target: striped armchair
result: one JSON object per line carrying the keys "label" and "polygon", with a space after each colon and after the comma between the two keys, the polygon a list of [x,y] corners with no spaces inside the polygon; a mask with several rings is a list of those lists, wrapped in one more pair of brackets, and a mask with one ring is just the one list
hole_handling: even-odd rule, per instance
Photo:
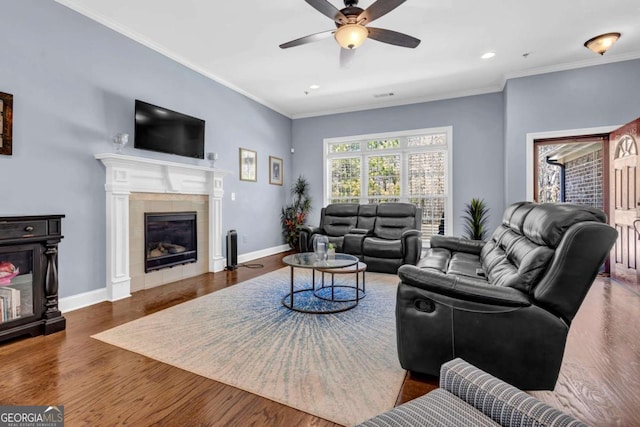
{"label": "striped armchair", "polygon": [[461,359],[457,358],[442,365],[440,373],[440,388],[366,421],[359,425],[365,427],[463,426],[480,426],[575,427],[587,427],[584,423],[534,398],[522,391],[490,375]]}

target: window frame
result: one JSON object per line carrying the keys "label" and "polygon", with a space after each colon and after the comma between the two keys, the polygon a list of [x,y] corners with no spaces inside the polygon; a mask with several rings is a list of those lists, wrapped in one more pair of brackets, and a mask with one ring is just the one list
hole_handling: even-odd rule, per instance
{"label": "window frame", "polygon": [[[398,198],[401,202],[407,202],[410,197],[407,193],[409,179],[408,170],[409,153],[416,153],[433,151],[444,152],[446,157],[445,164],[445,235],[453,235],[453,229],[453,125],[440,127],[406,130],[402,131],[356,135],[327,138],[323,138],[323,206],[327,206],[330,198],[328,193],[331,189],[330,176],[328,172],[331,159],[342,158],[361,157],[360,171],[361,187],[360,203],[367,204],[370,197],[368,193],[368,176],[369,158],[378,154],[400,154],[401,158],[400,189],[400,194]],[[446,134],[446,145],[431,145],[411,147],[407,146],[407,137],[431,134]],[[367,148],[366,141],[381,140],[384,139],[400,139],[400,146],[387,149],[373,150]],[[349,143],[360,142],[360,151],[334,153],[329,153],[329,148],[331,144]]]}

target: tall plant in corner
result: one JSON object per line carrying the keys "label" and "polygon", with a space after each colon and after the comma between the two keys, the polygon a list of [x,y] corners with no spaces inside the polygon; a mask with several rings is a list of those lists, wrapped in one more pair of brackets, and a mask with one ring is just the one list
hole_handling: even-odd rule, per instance
{"label": "tall plant in corner", "polygon": [[462,218],[465,222],[464,228],[468,238],[474,240],[484,240],[487,233],[486,224],[489,216],[488,214],[489,210],[483,199],[472,198],[470,203],[465,204],[464,214]]}
{"label": "tall plant in corner", "polygon": [[283,207],[281,213],[281,220],[282,230],[286,241],[292,249],[297,249],[300,230],[305,221],[308,214],[311,208],[311,199],[309,195],[309,185],[306,179],[301,174],[292,186],[291,190],[292,204]]}

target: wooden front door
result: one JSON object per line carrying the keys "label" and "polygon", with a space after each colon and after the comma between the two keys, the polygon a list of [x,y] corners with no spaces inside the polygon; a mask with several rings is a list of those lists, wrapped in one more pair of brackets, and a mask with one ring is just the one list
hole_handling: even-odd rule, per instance
{"label": "wooden front door", "polygon": [[640,118],[618,129],[610,134],[610,166],[610,224],[618,230],[619,236],[610,256],[611,276],[616,279],[632,284],[640,283],[640,159],[638,152],[638,143],[640,143]]}

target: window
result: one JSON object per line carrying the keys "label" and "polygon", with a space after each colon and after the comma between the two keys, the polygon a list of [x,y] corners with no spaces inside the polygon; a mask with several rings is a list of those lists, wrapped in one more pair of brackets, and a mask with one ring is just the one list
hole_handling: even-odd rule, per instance
{"label": "window", "polygon": [[415,204],[423,210],[422,227],[423,239],[427,240],[434,234],[451,234],[451,159],[452,127],[446,127],[382,134],[324,139],[325,164],[324,204],[335,203],[361,203],[406,202]]}

